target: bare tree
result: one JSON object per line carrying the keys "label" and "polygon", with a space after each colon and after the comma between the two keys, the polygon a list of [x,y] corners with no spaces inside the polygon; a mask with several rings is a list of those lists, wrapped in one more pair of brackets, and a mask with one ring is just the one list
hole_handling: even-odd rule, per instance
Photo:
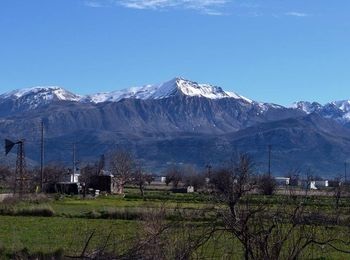
{"label": "bare tree", "polygon": [[180,182],[183,178],[183,174],[181,170],[178,166],[174,165],[171,165],[166,171],[166,183],[168,186],[171,182],[172,183],[174,188],[177,188]]}
{"label": "bare tree", "polygon": [[52,164],[47,166],[44,168],[44,183],[53,183],[57,182],[62,181],[63,176],[68,172],[63,166],[56,164]]}
{"label": "bare tree", "polygon": [[325,228],[320,233],[318,219],[313,216],[319,216],[317,212],[309,213],[306,211],[303,203],[303,198],[297,201],[290,200],[286,197],[286,201],[281,203],[286,206],[276,208],[261,200],[259,204],[256,204],[249,193],[254,189],[255,183],[251,160],[245,155],[241,155],[237,164],[233,169],[223,169],[217,173],[215,185],[217,193],[215,197],[223,206],[219,211],[219,215],[224,225],[224,231],[230,233],[234,238],[239,240],[243,247],[245,259],[297,259],[304,256],[306,250],[312,246],[328,246],[339,251],[346,252],[346,250],[339,248],[339,244],[344,243],[338,238],[336,233],[329,231]]}
{"label": "bare tree", "polygon": [[337,224],[339,223],[340,211],[340,207],[341,199],[343,195],[344,187],[342,181],[341,182],[342,177],[340,176],[338,176],[335,180],[334,182],[335,186],[333,189],[334,207],[335,208],[336,220]]}
{"label": "bare tree", "polygon": [[133,177],[134,165],[135,167],[134,159],[131,153],[127,151],[118,151],[114,153],[113,153],[110,158],[110,164],[111,172],[117,180],[118,190],[119,195],[124,193],[124,188],[125,184],[129,183],[132,181]]}
{"label": "bare tree", "polygon": [[208,242],[216,230],[216,226],[211,222],[206,222],[199,225],[191,222],[181,221],[167,221],[166,216],[166,208],[162,207],[159,209],[154,209],[144,216],[140,232],[137,236],[138,237],[133,246],[122,256],[120,256],[116,259],[158,259],[162,260],[169,259],[203,259],[205,255],[198,253],[198,249]]}
{"label": "bare tree", "polygon": [[205,185],[205,175],[198,172],[194,167],[190,165],[186,165],[183,169],[184,175],[183,180],[186,186],[193,186],[195,191],[196,191],[201,188]]}
{"label": "bare tree", "polygon": [[290,199],[296,199],[297,197],[297,187],[299,184],[300,169],[296,168],[295,169],[288,170],[290,171],[284,176],[288,178],[289,178],[289,185],[286,186],[286,191],[288,191],[288,196],[289,194]]}
{"label": "bare tree", "polygon": [[308,194],[308,192],[311,188],[311,186],[313,178],[313,173],[311,169],[312,168],[308,168],[306,171],[305,175],[306,179],[305,188],[304,186],[305,190],[305,196],[309,195]]}
{"label": "bare tree", "polygon": [[137,185],[140,191],[140,193],[143,199],[145,200],[145,196],[144,191],[147,180],[149,180],[149,177],[150,175],[143,171],[143,170],[139,165],[135,170],[133,174],[133,180],[132,182],[136,185]]}
{"label": "bare tree", "polygon": [[5,189],[9,189],[11,188],[14,181],[14,175],[13,173],[8,166],[0,165],[0,188]]}
{"label": "bare tree", "polygon": [[260,192],[264,195],[273,195],[276,189],[276,182],[274,178],[268,174],[263,174],[265,175],[259,176],[257,185]]}
{"label": "bare tree", "polygon": [[151,184],[155,179],[153,175],[151,174],[146,174],[145,178],[147,183],[149,184],[147,185],[151,185]]}
{"label": "bare tree", "polygon": [[222,169],[216,172],[211,182],[215,185],[217,191],[216,195],[219,200],[224,203],[228,205],[233,218],[237,218],[237,212],[236,212],[238,204],[243,196],[254,189],[255,185],[255,180],[253,172],[253,165],[252,161],[248,155],[242,154],[239,158],[238,163],[230,167],[231,168]]}

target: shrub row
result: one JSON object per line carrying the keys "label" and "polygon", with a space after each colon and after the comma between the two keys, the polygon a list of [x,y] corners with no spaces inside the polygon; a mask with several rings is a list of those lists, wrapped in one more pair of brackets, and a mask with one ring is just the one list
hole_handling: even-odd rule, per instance
{"label": "shrub row", "polygon": [[24,207],[8,206],[2,206],[0,209],[0,215],[21,216],[36,216],[49,217],[54,216],[55,213],[51,206],[47,205],[35,205],[33,206]]}

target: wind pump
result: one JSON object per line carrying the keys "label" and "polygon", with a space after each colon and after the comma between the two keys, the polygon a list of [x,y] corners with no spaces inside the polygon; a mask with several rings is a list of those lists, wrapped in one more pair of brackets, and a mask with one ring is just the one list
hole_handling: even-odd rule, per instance
{"label": "wind pump", "polygon": [[12,140],[5,139],[5,155],[7,155],[12,149],[16,144],[17,146],[17,152],[16,169],[15,173],[14,192],[15,195],[18,192],[21,197],[25,192],[27,192],[27,188],[26,181],[27,181],[26,174],[26,164],[25,159],[24,144],[24,140],[20,140],[16,142],[10,141]]}

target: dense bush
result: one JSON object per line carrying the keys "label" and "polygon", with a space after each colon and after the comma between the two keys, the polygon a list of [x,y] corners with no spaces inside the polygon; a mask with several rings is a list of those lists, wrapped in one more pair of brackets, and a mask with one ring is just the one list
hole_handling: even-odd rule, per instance
{"label": "dense bush", "polygon": [[49,217],[54,216],[55,213],[51,206],[47,205],[43,205],[25,206],[1,205],[0,210],[0,215],[22,216],[36,216]]}
{"label": "dense bush", "polygon": [[20,216],[36,216],[49,217],[54,216],[55,213],[51,206],[45,205],[42,205],[38,206],[34,206],[26,208],[22,208],[18,209],[15,211],[15,215]]}
{"label": "dense bush", "polygon": [[6,197],[0,205],[0,215],[23,216],[37,216],[50,217],[54,215],[54,211],[51,206],[47,204],[42,204],[49,201],[49,198],[44,194],[27,194],[21,197],[17,196]]}

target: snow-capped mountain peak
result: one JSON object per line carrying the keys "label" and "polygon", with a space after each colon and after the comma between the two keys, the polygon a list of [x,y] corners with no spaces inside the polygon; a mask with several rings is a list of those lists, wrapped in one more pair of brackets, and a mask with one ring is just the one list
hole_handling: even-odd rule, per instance
{"label": "snow-capped mountain peak", "polygon": [[200,84],[196,82],[185,80],[181,78],[177,78],[175,82],[176,82],[176,87],[184,94],[188,96],[197,96],[204,97],[212,99],[226,98],[230,97],[229,94],[228,94],[219,87],[210,85],[208,84]]}
{"label": "snow-capped mountain peak", "polygon": [[39,86],[37,87],[27,88],[16,90],[0,95],[0,100],[4,101],[8,100],[12,102],[16,102],[18,107],[22,107],[24,109],[34,109],[40,106],[48,104],[54,101],[73,101],[78,102],[81,100],[81,96],[72,93],[62,88],[55,86],[51,86],[43,87]]}
{"label": "snow-capped mountain peak", "polygon": [[306,101],[300,101],[292,104],[292,108],[301,110],[308,114],[315,112],[321,109],[322,107],[322,105],[316,102],[311,102],[313,103]]}
{"label": "snow-capped mountain peak", "polygon": [[0,95],[1,98],[6,98],[19,99],[28,97],[36,99],[49,100],[58,100],[75,101],[79,101],[81,97],[78,95],[72,93],[60,87],[54,86],[49,86],[41,87],[43,86],[38,86],[36,87],[26,88],[12,91],[4,94]]}
{"label": "snow-capped mountain peak", "polygon": [[180,94],[188,96],[193,96],[204,97],[210,99],[232,98],[244,100],[247,102],[253,102],[248,99],[233,92],[226,92],[220,87],[215,86],[207,84],[202,84],[179,77],[173,79],[164,83],[151,85],[145,85],[141,87],[133,87],[128,89],[124,89],[119,91],[115,91],[107,93],[99,93],[94,95],[90,95],[85,98],[85,101],[90,101],[95,103],[99,103],[109,101],[116,102],[124,98],[144,99],[161,99],[170,97],[175,95]]}
{"label": "snow-capped mountain peak", "polygon": [[16,90],[0,95],[0,100],[8,99],[17,101],[22,104],[28,104],[30,108],[35,108],[42,104],[47,104],[53,101],[69,101],[89,103],[117,102],[123,99],[129,98],[146,100],[149,99],[162,99],[177,95],[193,96],[213,99],[232,98],[241,100],[250,103],[254,102],[233,92],[226,92],[220,87],[207,84],[200,84],[196,82],[185,79],[181,77],[177,77],[167,82],[156,84],[150,84],[139,87],[135,87],[109,92],[93,94],[92,95],[80,96],[70,92],[60,87],[55,86],[41,87],[42,86]]}
{"label": "snow-capped mountain peak", "polygon": [[346,113],[350,112],[350,100],[343,100],[341,101],[335,101],[330,104],[332,104],[338,108],[342,111]]}

